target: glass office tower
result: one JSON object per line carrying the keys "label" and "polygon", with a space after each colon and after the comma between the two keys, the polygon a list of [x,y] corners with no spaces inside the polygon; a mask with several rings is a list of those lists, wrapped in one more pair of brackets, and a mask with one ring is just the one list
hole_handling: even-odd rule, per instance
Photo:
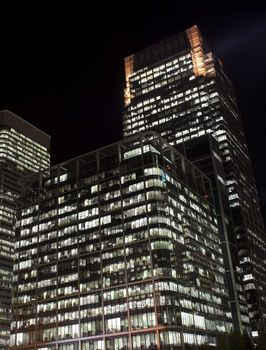
{"label": "glass office tower", "polygon": [[234,327],[236,331],[241,332],[245,329],[250,333],[250,323],[248,315],[248,311],[238,255],[236,238],[234,234],[234,229],[232,216],[230,208],[229,201],[221,155],[218,142],[211,134],[207,134],[182,143],[175,145],[185,156],[188,159],[209,177],[212,183],[215,208],[217,217],[219,233],[220,245],[222,250],[226,273],[226,284],[228,289]]}
{"label": "glass office tower", "polygon": [[231,83],[224,71],[221,62],[211,51],[196,26],[195,26],[158,44],[152,46],[130,56],[125,59],[126,82],[125,91],[125,111],[123,120],[124,136],[129,136],[145,130],[154,130],[161,134],[170,144],[175,145],[211,133],[218,142],[221,154],[230,204],[238,246],[238,251],[241,267],[243,271],[243,279],[252,327],[254,331],[266,329],[266,238],[259,206],[255,182],[249,157],[240,115]]}
{"label": "glass office tower", "polygon": [[212,187],[209,178],[154,132],[146,132],[65,162],[34,176],[23,177],[22,194],[18,220],[15,270],[14,313],[11,349],[38,349],[83,350],[196,349],[199,344],[215,344],[217,335],[232,330],[232,321],[227,290],[224,281],[225,270],[218,235],[218,225],[213,203]]}
{"label": "glass office tower", "polygon": [[0,349],[7,349],[9,345],[11,314],[12,280],[12,273],[14,254],[14,242],[16,215],[16,201],[21,191],[21,176],[30,173],[36,172],[49,166],[50,137],[35,127],[9,111],[4,110],[0,112],[0,213]]}

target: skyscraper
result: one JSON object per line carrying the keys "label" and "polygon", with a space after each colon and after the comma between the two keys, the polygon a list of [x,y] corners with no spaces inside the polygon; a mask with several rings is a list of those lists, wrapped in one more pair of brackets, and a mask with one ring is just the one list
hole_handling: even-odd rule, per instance
{"label": "skyscraper", "polygon": [[76,350],[175,349],[193,349],[204,343],[215,345],[217,334],[228,332],[232,329],[232,320],[224,277],[225,272],[221,249],[219,245],[217,217],[214,210],[211,181],[181,154],[154,132],[146,132],[65,162],[39,174],[23,178],[21,203],[18,220],[15,269],[14,316],[12,327],[12,348]]}
{"label": "skyscraper", "polygon": [[36,172],[50,166],[50,137],[24,120],[7,110],[0,111],[0,315],[0,349],[5,349],[9,347],[11,311],[12,282],[13,276],[12,272],[14,255],[14,242],[16,215],[16,201],[21,191],[21,177],[26,174]]}
{"label": "skyscraper", "polygon": [[229,203],[228,192],[226,186],[225,176],[218,142],[215,139],[211,134],[207,134],[176,145],[179,150],[202,171],[210,178],[213,188],[214,202],[218,223],[220,244],[222,249],[226,272],[226,284],[228,289],[233,320],[234,329],[239,332],[246,330],[250,331],[250,323],[242,278],[240,264],[238,256],[236,239],[234,232],[233,221]]}
{"label": "skyscraper", "polygon": [[249,157],[240,115],[231,83],[224,71],[221,62],[209,48],[196,26],[183,32],[130,56],[125,59],[126,82],[125,93],[125,111],[123,121],[124,135],[128,136],[146,130],[154,130],[161,134],[170,144],[175,145],[208,134],[212,134],[219,144],[234,226],[234,233],[237,240],[240,263],[243,271],[242,276],[248,304],[248,309],[253,331],[266,330],[266,242],[265,233],[259,206],[255,182]]}

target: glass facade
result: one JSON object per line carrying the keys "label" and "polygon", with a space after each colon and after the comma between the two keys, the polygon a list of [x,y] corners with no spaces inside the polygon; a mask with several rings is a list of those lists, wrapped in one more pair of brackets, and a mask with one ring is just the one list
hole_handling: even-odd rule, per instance
{"label": "glass facade", "polygon": [[230,208],[229,201],[221,155],[218,142],[211,134],[208,134],[182,143],[176,146],[185,156],[188,159],[209,177],[212,183],[213,189],[214,201],[218,224],[220,244],[222,250],[226,273],[225,272],[226,284],[228,289],[232,314],[234,329],[241,332],[245,328],[250,333],[250,324],[248,314],[248,310],[242,278],[240,262],[238,256],[237,245],[232,219],[232,214]]}
{"label": "glass facade", "polygon": [[232,317],[224,278],[225,272],[218,234],[218,224],[214,208],[212,188],[210,180],[181,154],[152,131],[122,141],[63,163],[35,176],[23,177],[23,190],[16,234],[16,258],[14,272],[15,282],[11,347],[30,349],[84,349],[88,350],[105,349],[112,350],[168,349],[195,348],[201,344],[215,345],[217,334],[230,332],[232,328]]}
{"label": "glass facade", "polygon": [[13,163],[17,169],[22,171],[29,172],[38,172],[39,170],[48,168],[50,165],[50,156],[48,152],[47,148],[25,136],[18,131],[14,130],[13,128],[3,127],[2,128],[0,124],[0,162],[7,161],[5,162]]}
{"label": "glass facade", "polygon": [[[14,242],[16,218],[16,203],[21,191],[21,177],[28,173],[36,172],[49,166],[50,155],[49,154],[49,136],[45,134],[46,143],[39,143],[35,141],[37,137],[44,134],[17,116],[8,111],[0,111],[0,179],[1,183],[0,192],[0,291],[0,349],[7,349],[9,346],[10,333],[11,311],[12,284],[13,276]],[[28,136],[32,133],[33,139]]]}
{"label": "glass facade", "polygon": [[231,83],[225,73],[221,63],[210,50],[196,26],[179,34],[130,56],[125,59],[126,84],[125,89],[125,110],[123,120],[124,136],[128,136],[147,130],[153,130],[161,134],[172,146],[195,139],[210,133],[218,141],[228,194],[238,246],[238,253],[243,274],[242,278],[245,289],[251,323],[253,330],[266,330],[266,241],[265,232],[259,207],[255,182],[249,157],[240,115]]}

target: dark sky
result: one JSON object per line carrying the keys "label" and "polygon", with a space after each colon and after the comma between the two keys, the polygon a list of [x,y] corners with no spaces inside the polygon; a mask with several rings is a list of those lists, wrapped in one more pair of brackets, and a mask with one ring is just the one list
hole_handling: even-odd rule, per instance
{"label": "dark sky", "polygon": [[10,9],[1,11],[0,37],[1,41],[0,68],[0,109],[9,109],[51,135],[52,139],[52,164],[56,163],[89,151],[122,138],[121,113],[123,105],[123,84],[124,78],[123,57],[187,28],[192,25],[197,24],[217,56],[221,58],[225,68],[234,85],[243,120],[264,214],[266,217],[266,167],[265,162],[266,138],[266,6],[255,2],[242,3],[228,2],[185,1],[181,8],[181,1],[143,1],[135,1],[106,6],[105,2],[86,2],[87,7],[68,5],[45,7],[40,4],[39,8],[18,8],[11,4]]}

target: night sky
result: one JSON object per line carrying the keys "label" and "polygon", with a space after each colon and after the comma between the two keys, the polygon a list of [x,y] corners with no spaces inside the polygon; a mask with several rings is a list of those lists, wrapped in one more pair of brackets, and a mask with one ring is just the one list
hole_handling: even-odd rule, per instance
{"label": "night sky", "polygon": [[9,109],[52,136],[52,163],[54,164],[116,141],[122,138],[121,114],[123,109],[124,57],[189,27],[196,23],[217,56],[221,58],[225,69],[233,83],[242,115],[264,216],[266,219],[266,166],[265,162],[266,138],[266,6],[253,1],[248,4],[229,2],[185,2],[182,6],[180,1],[135,1],[108,6],[103,2],[87,3],[87,8],[70,5],[34,8],[12,8],[1,11],[0,35],[1,43],[0,66],[0,109]]}

